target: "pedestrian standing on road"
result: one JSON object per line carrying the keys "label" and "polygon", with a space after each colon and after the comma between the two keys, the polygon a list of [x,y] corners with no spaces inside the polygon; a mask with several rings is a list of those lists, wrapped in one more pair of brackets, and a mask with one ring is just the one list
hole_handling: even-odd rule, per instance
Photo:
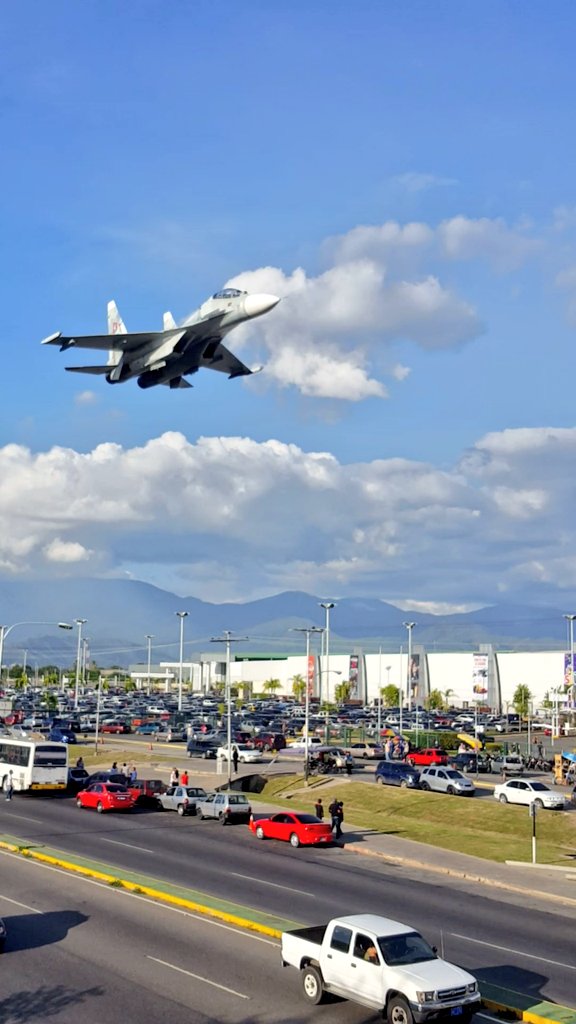
{"label": "pedestrian standing on road", "polygon": [[84,769],[84,762],[82,757],[78,757],[76,764],[76,767],[80,769]]}
{"label": "pedestrian standing on road", "polygon": [[10,801],[12,798],[14,788],[13,777],[13,773],[10,768],[8,775],[5,777],[3,786],[4,790],[5,796],[6,801]]}
{"label": "pedestrian standing on road", "polygon": [[338,824],[336,834],[336,838],[339,839],[342,835],[342,825],[344,818],[343,802],[339,800],[337,808],[337,818]]}
{"label": "pedestrian standing on road", "polygon": [[138,773],[135,764],[131,764],[129,771],[129,779],[130,783],[134,783],[137,779]]}
{"label": "pedestrian standing on road", "polygon": [[318,797],[316,801],[314,806],[316,815],[320,820],[324,820],[324,808],[321,797]]}
{"label": "pedestrian standing on road", "polygon": [[332,833],[338,838],[341,831],[339,815],[339,805],[338,801],[335,797],[328,808],[331,819],[331,825]]}
{"label": "pedestrian standing on road", "polygon": [[117,763],[115,760],[112,764],[110,771],[118,771],[118,768]]}
{"label": "pedestrian standing on road", "polygon": [[238,769],[239,753],[236,745],[234,745],[232,752],[232,757],[234,773],[237,773]]}
{"label": "pedestrian standing on road", "polygon": [[180,775],[180,784],[185,787],[187,787],[189,783],[189,777],[186,769],[184,769]]}
{"label": "pedestrian standing on road", "polygon": [[169,781],[171,786],[177,786],[179,783],[179,773],[178,769],[174,767],[171,772]]}

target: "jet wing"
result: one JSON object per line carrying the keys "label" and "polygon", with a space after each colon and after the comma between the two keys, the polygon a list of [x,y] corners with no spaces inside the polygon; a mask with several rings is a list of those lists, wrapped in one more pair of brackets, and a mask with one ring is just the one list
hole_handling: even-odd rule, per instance
{"label": "jet wing", "polygon": [[225,373],[231,378],[253,374],[252,370],[244,364],[226,348],[223,344],[219,344],[215,349],[211,355],[203,355],[198,366]]}
{"label": "jet wing", "polygon": [[183,329],[178,328],[169,331],[119,334],[112,335],[108,334],[91,336],[65,336],[59,333],[53,335],[43,340],[42,344],[58,345],[61,351],[65,351],[70,348],[80,348],[105,351],[114,350],[124,353],[134,352],[144,346],[152,344],[160,344],[175,336],[181,336]]}

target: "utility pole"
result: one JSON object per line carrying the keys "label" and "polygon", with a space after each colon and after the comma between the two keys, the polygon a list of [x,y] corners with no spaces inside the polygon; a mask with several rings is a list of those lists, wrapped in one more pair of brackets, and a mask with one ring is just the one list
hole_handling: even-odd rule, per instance
{"label": "utility pole", "polygon": [[305,697],[305,740],[304,763],[304,775],[305,785],[308,786],[309,766],[309,719],[310,689],[309,670],[310,648],[310,634],[325,633],[321,627],[311,626],[313,627],[294,627],[292,631],[303,633],[306,635],[306,674],[305,678],[306,682]]}
{"label": "utility pole", "polygon": [[228,790],[231,786],[232,760],[231,723],[232,716],[231,703],[230,657],[230,647],[231,643],[248,641],[249,637],[232,637],[231,631],[223,630],[223,636],[210,638],[212,643],[225,643],[226,647],[226,681],[225,685],[226,689],[227,719],[227,762]]}

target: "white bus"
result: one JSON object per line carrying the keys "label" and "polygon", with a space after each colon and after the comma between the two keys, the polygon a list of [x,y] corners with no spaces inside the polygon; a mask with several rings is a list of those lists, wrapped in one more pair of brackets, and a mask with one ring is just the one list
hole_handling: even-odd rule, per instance
{"label": "white bus", "polygon": [[0,782],[3,788],[7,776],[11,770],[15,792],[62,790],[66,789],[68,773],[68,748],[65,743],[48,741],[45,737],[29,738],[21,738],[8,735],[0,735]]}

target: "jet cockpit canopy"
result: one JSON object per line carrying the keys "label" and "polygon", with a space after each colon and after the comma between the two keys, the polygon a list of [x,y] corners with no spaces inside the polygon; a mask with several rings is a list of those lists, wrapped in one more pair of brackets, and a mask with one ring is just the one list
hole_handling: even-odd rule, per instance
{"label": "jet cockpit canopy", "polygon": [[230,298],[235,298],[248,293],[234,288],[225,288],[212,295],[213,299]]}

